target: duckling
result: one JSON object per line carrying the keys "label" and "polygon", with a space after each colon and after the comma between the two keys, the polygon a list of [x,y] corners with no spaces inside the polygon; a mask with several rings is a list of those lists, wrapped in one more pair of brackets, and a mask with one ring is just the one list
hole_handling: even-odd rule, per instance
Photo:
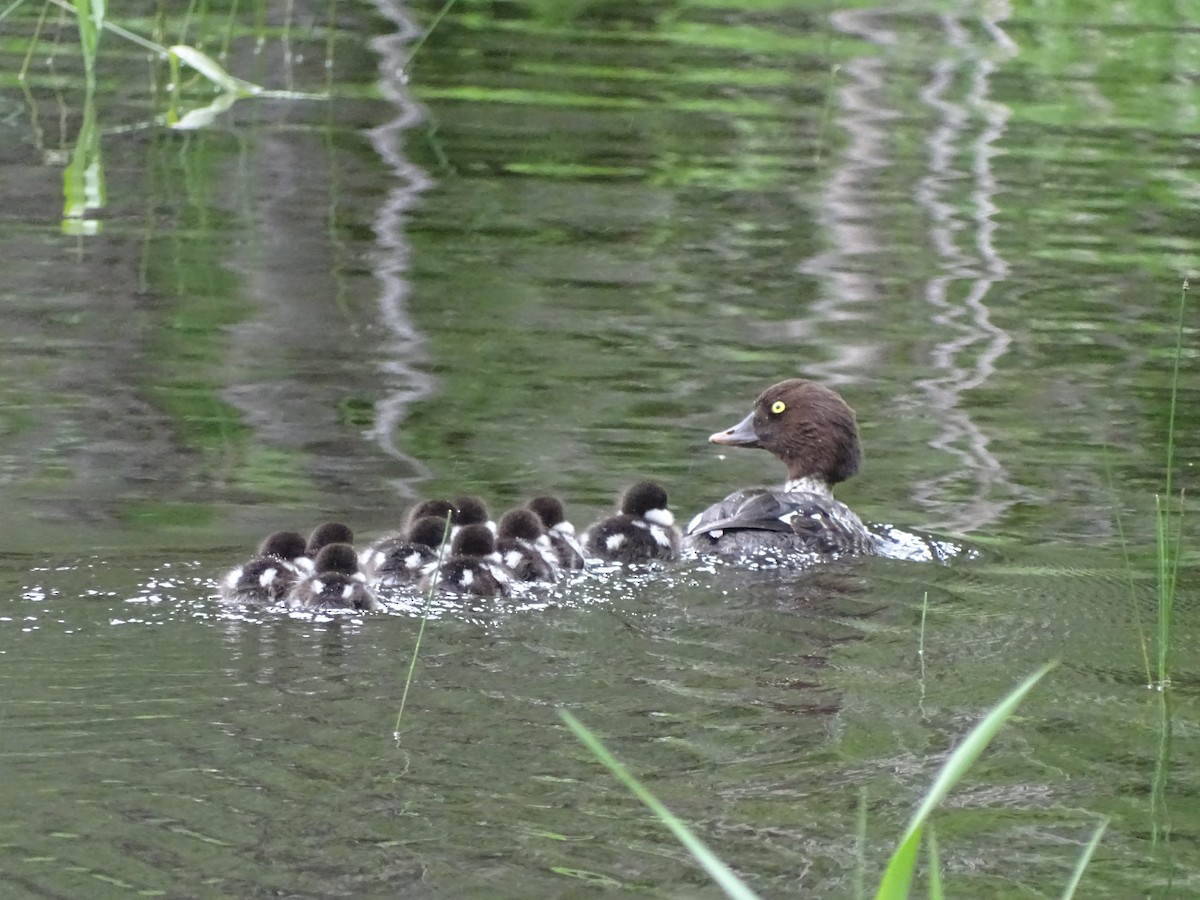
{"label": "duckling", "polygon": [[836,391],[814,382],[797,378],[780,382],[766,389],[756,400],[751,413],[735,426],[709,436],[709,442],[726,446],[766,449],[787,466],[789,480],[780,488],[755,488],[736,491],[694,517],[686,528],[685,545],[699,552],[732,555],[771,552],[802,557],[806,563],[816,558],[873,553],[880,543],[850,508],[833,498],[832,486],[855,475],[863,456],[854,412]]}
{"label": "duckling", "polygon": [[280,531],[273,533],[262,541],[255,556],[244,564],[229,571],[220,581],[220,592],[223,600],[230,603],[247,604],[272,604],[282,602],[298,578],[298,573],[294,562],[296,558],[308,559],[304,555],[305,541],[297,532]]}
{"label": "duckling", "polygon": [[496,552],[495,539],[485,524],[473,524],[462,527],[451,543],[451,555],[438,566],[437,562],[427,565],[421,583],[421,589],[427,591],[432,587],[457,593],[484,597],[507,596],[511,593],[511,577],[505,570]]}
{"label": "duckling", "polygon": [[359,564],[365,578],[381,586],[391,587],[418,582],[425,566],[436,560],[445,532],[446,519],[435,516],[425,516],[414,521],[405,534],[384,538],[359,554]]}
{"label": "duckling", "polygon": [[585,560],[583,550],[578,541],[574,525],[565,519],[565,511],[562,503],[558,498],[548,495],[540,495],[529,500],[525,507],[537,515],[542,522],[550,542],[557,556],[559,567],[564,570],[576,570],[584,568]]}
{"label": "duckling", "polygon": [[680,535],[674,524],[674,518],[667,506],[667,491],[654,481],[641,481],[628,488],[621,497],[617,514],[595,523],[584,533],[583,546],[588,555],[611,561],[627,562],[641,562],[651,560],[677,560],[680,553]]}
{"label": "duckling", "polygon": [[352,546],[344,543],[332,543],[323,547],[317,555],[315,562],[315,573],[298,580],[288,595],[287,602],[289,606],[313,609],[346,608],[363,611],[378,611],[384,608],[367,584],[365,578],[358,569],[357,556]]}
{"label": "duckling", "polygon": [[504,565],[518,581],[555,581],[557,574],[557,556],[541,521],[536,514],[527,509],[519,508],[507,511],[499,521],[496,548]]}

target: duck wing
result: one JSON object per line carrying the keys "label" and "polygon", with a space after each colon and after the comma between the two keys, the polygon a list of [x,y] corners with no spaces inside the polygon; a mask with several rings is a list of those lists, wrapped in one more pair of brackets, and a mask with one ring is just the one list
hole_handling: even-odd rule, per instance
{"label": "duck wing", "polygon": [[685,533],[689,536],[739,529],[794,533],[793,520],[798,516],[806,516],[819,510],[820,496],[805,492],[789,492],[763,489],[739,490],[706,509],[691,520]]}

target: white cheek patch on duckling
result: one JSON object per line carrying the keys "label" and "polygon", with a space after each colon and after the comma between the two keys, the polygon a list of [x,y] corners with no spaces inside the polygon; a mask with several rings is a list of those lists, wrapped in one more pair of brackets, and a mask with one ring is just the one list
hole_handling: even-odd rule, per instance
{"label": "white cheek patch on duckling", "polygon": [[657,525],[653,525],[648,529],[655,542],[662,547],[667,547],[671,546],[671,541],[669,536],[665,529]]}
{"label": "white cheek patch on duckling", "polygon": [[510,568],[515,569],[519,565],[522,560],[524,555],[518,550],[510,550],[504,557],[503,563]]}
{"label": "white cheek patch on duckling", "polygon": [[459,580],[459,584],[463,587],[469,587],[474,582],[475,574],[473,570],[469,569],[462,570]]}
{"label": "white cheek patch on duckling", "polygon": [[648,510],[643,514],[643,518],[652,523],[660,526],[669,527],[674,525],[674,516],[668,509],[662,508]]}
{"label": "white cheek patch on duckling", "polygon": [[573,537],[576,533],[575,527],[569,521],[564,521],[557,524],[549,530],[553,532],[558,532]]}
{"label": "white cheek patch on duckling", "polygon": [[351,584],[347,584],[342,590],[341,595],[342,599],[346,601],[350,601],[354,593],[355,585]]}
{"label": "white cheek patch on duckling", "polygon": [[279,570],[274,567],[270,567],[262,572],[259,579],[259,585],[264,588],[269,588],[273,583],[279,574]]}
{"label": "white cheek patch on duckling", "polygon": [[610,551],[615,551],[625,543],[626,538],[624,534],[618,533],[609,536],[605,541],[606,548]]}
{"label": "white cheek patch on duckling", "polygon": [[412,570],[418,567],[421,563],[423,558],[421,552],[413,552],[403,559],[403,564],[406,569]]}
{"label": "white cheek patch on duckling", "polygon": [[313,592],[319,595],[320,594],[324,593],[326,586],[324,582],[319,579],[314,579],[311,584]]}
{"label": "white cheek patch on duckling", "polygon": [[298,557],[293,560],[293,563],[298,571],[308,574],[312,574],[315,568],[315,564],[313,560],[307,557]]}
{"label": "white cheek patch on duckling", "polygon": [[231,589],[236,588],[241,578],[243,571],[241,566],[230,571],[225,578],[224,581],[225,586]]}

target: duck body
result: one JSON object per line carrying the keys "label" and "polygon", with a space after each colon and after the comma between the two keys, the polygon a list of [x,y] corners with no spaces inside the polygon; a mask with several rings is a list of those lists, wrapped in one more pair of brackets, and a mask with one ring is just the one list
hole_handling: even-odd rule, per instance
{"label": "duck body", "polygon": [[670,561],[679,559],[681,544],[680,534],[674,523],[673,515],[667,507],[667,492],[653,481],[642,481],[632,486],[621,496],[617,513],[592,525],[583,535],[583,549],[587,555],[609,561],[627,563],[645,562],[653,560]]}
{"label": "duck body", "polygon": [[791,379],[769,387],[756,400],[752,412],[732,428],[710,435],[710,442],[726,446],[767,449],[788,467],[789,481],[780,488],[755,488],[736,491],[694,517],[684,531],[683,546],[698,553],[737,556],[763,554],[818,558],[875,553],[879,541],[851,509],[833,497],[831,487],[856,473],[862,456],[854,412],[835,391],[805,379]]}
{"label": "duck body", "polygon": [[683,540],[685,546],[698,552],[742,556],[760,553],[772,555],[804,554],[815,556],[859,555],[872,553],[877,540],[849,507],[829,495],[805,490],[756,488],[736,491],[698,515],[689,523]]}

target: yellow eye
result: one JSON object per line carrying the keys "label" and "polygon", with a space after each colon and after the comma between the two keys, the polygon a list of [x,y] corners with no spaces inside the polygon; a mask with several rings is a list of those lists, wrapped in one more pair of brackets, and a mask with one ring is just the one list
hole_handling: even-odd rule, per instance
{"label": "yellow eye", "polygon": [[771,406],[771,412],[777,415],[782,413],[786,408],[786,404],[780,400],[776,400]]}

